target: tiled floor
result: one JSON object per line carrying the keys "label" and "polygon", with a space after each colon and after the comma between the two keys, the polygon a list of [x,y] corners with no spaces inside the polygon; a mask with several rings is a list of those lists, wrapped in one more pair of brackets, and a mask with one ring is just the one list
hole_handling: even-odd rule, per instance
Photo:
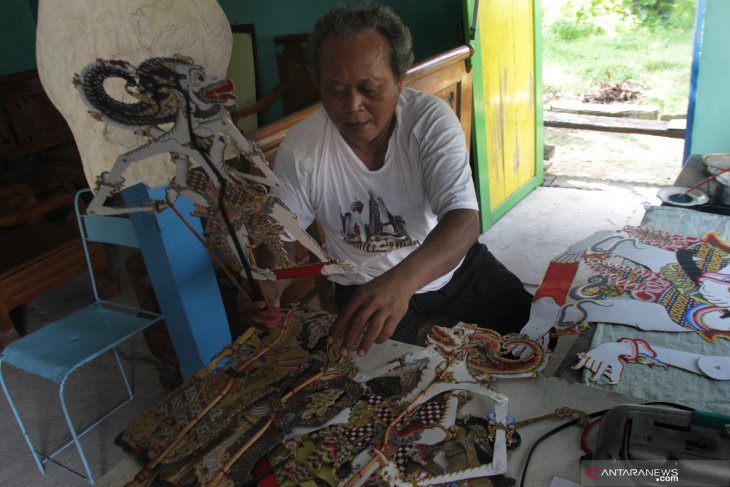
{"label": "tiled floor", "polygon": [[[536,189],[481,237],[497,257],[511,269],[534,291],[539,283],[550,259],[572,243],[600,229],[617,229],[627,224],[638,224],[643,216],[645,203],[658,204],[655,194],[658,188],[646,185],[611,185],[593,182],[572,181],[568,178],[548,176],[545,185]],[[166,393],[158,381],[155,358],[148,352],[141,338],[124,347],[124,357],[138,397],[82,439],[94,476],[100,480],[126,456],[121,449],[114,445],[113,439],[130,420]],[[38,472],[6,401],[3,397],[0,402],[0,485],[8,487],[88,485],[54,464],[50,464],[44,477]],[[65,441],[67,430],[57,404],[58,396],[54,386],[42,383],[13,370],[7,370],[9,386],[15,391],[31,435],[41,447],[57,447]],[[103,407],[121,399],[124,387],[116,379],[114,363],[112,357],[104,357],[80,370],[71,380],[67,393],[72,399],[72,416],[82,423],[95,417]],[[38,324],[58,313],[65,313],[82,301],[88,290],[80,280],[38,300],[26,308],[28,320]],[[80,468],[75,450],[70,447],[58,458]],[[103,485],[122,485],[130,477],[106,475]]]}

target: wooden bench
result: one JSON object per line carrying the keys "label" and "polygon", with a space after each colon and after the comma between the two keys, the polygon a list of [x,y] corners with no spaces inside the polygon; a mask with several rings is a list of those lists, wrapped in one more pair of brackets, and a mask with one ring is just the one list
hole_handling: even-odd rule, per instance
{"label": "wooden bench", "polygon": [[[36,70],[0,77],[0,229],[0,349],[18,336],[9,312],[47,291],[74,278],[86,270],[83,254],[72,209],[74,190],[86,185],[82,165],[74,146],[72,134],[65,121],[46,96]],[[105,257],[100,246],[93,253],[97,265],[103,269]]]}
{"label": "wooden bench", "polygon": [[682,139],[686,136],[683,128],[676,129],[672,127],[671,122],[659,120],[651,120],[632,118],[623,118],[595,115],[574,114],[549,111],[544,111],[543,116],[544,127],[564,128],[582,130],[601,131],[615,133],[625,133],[651,135]]}
{"label": "wooden bench", "polygon": [[[463,45],[424,60],[418,63],[408,70],[405,76],[404,85],[415,89],[433,94],[445,100],[458,116],[466,135],[466,143],[470,145],[472,116],[472,84],[469,60],[474,51],[469,45]],[[320,108],[321,104],[317,103],[311,106],[290,114],[255,131],[246,136],[254,141],[263,152],[270,164],[274,163],[276,150],[290,128]],[[236,113],[231,116],[236,119]]]}

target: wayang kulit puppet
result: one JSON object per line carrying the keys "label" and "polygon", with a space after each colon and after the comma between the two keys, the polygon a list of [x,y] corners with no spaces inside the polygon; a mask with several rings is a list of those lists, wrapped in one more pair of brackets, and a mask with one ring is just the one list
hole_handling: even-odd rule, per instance
{"label": "wayang kulit puppet", "polygon": [[[169,396],[128,425],[117,441],[147,464],[129,485],[145,485],[153,480],[161,484],[223,486],[242,485],[264,475],[275,476],[279,485],[428,485],[500,474],[506,470],[506,446],[512,434],[507,425],[507,397],[488,388],[491,380],[500,377],[534,377],[548,359],[538,344],[523,336],[501,336],[495,332],[461,324],[451,329],[435,327],[430,335],[428,348],[407,354],[369,371],[359,371],[350,359],[343,359],[323,343],[333,317],[321,311],[292,310],[281,327],[264,333],[248,333],[220,353],[209,366],[194,375]],[[494,402],[493,420],[459,413],[471,394],[485,396]],[[530,349],[528,359],[519,359],[510,353],[518,343]],[[444,467],[433,459],[442,449],[448,452],[448,465]]]}
{"label": "wayang kulit puppet", "polygon": [[[194,214],[203,218],[208,243],[224,256],[227,265],[238,271],[245,270],[248,278],[263,279],[349,272],[354,271],[354,264],[329,258],[315,240],[299,226],[296,216],[277,198],[270,196],[267,188],[282,186],[255,144],[244,137],[224,112],[236,108],[232,82],[208,75],[203,67],[182,56],[150,58],[136,66],[122,60],[98,60],[86,66],[74,79],[80,95],[91,111],[91,115],[100,121],[138,132],[148,138],[147,142],[119,156],[111,168],[97,177],[95,195],[87,210],[91,214],[115,214],[139,211],[158,212],[173,206],[175,199],[182,194],[196,204]],[[149,201],[144,207],[108,206],[108,199],[124,187],[124,173],[132,165],[151,156],[169,153],[175,174],[168,187],[166,200]],[[296,268],[283,249],[282,236],[298,241],[320,261],[314,265]],[[268,248],[275,261],[273,270],[248,264],[254,262],[252,249],[262,244]],[[226,162],[226,152],[232,148],[247,160],[260,175],[239,171]],[[111,95],[107,88],[112,79],[124,83],[124,100]]]}
{"label": "wayang kulit puppet", "polygon": [[[701,238],[676,235],[652,228],[627,226],[620,232],[607,231],[599,232],[572,246],[563,254],[552,261],[533,303],[531,318],[521,331],[546,345],[550,336],[574,331],[588,322],[629,326],[642,331],[664,332],[695,335],[710,343],[730,338],[730,246],[712,232]],[[698,354],[654,345],[643,339],[625,337],[614,343],[604,343],[580,355],[576,368],[585,367],[593,373],[592,380],[605,376],[612,382],[620,381],[624,363],[637,362],[666,367],[672,366],[717,380],[730,380],[730,361],[727,357]],[[586,279],[575,277],[582,273],[591,275]]]}

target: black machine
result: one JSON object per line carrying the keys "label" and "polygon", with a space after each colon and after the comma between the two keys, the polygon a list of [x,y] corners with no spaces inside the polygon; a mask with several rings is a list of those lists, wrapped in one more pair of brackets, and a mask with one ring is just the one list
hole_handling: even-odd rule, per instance
{"label": "black machine", "polygon": [[682,479],[695,485],[723,485],[730,477],[730,417],[708,412],[684,410],[661,406],[647,405],[623,405],[612,409],[606,414],[597,433],[596,442],[591,460],[600,461],[619,461],[629,465],[633,462],[648,461],[667,464],[674,461],[695,460],[722,460],[722,462],[682,462]]}

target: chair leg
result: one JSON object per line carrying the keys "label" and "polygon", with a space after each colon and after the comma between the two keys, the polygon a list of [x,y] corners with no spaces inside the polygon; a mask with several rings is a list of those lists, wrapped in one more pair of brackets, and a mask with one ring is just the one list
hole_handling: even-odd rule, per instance
{"label": "chair leg", "polygon": [[0,384],[2,388],[17,422],[20,428],[22,434],[29,448],[37,466],[41,474],[45,474],[45,469],[43,463],[34,447],[15,405],[9,392],[2,373],[2,360],[0,360]]}
{"label": "chair leg", "polygon": [[119,370],[125,385],[127,392],[127,398],[123,400],[108,412],[98,419],[92,424],[78,434],[76,432],[67,409],[64,396],[64,389],[66,378],[61,382],[59,393],[63,412],[70,432],[72,436],[72,440],[56,452],[51,457],[58,453],[71,443],[74,443],[81,458],[86,473],[85,477],[79,473],[59,463],[59,465],[87,480],[93,485],[94,481],[91,471],[84,452],[80,442],[80,438],[133,399],[134,395],[116,347],[112,347],[112,350]]}
{"label": "chair leg", "polygon": [[124,405],[129,400],[133,399],[134,395],[130,385],[125,371],[118,352],[117,348],[113,346],[112,350],[114,354],[116,361],[118,367],[124,382],[128,395],[128,400],[123,403]]}
{"label": "chair leg", "polygon": [[[72,440],[76,447],[86,472],[86,477],[66,467],[65,468],[87,480],[92,485],[94,484],[94,480],[84,452],[80,442],[79,437],[92,428],[96,423],[87,429],[79,435],[76,434],[75,428],[71,420],[65,401],[64,393],[66,377],[61,383],[59,389],[59,395],[62,409],[70,432],[72,436]],[[57,453],[66,447],[64,446],[55,453]],[[51,457],[56,454],[54,453]]]}
{"label": "chair leg", "polygon": [[[95,484],[91,470],[80,442],[80,438],[133,399],[134,395],[116,347],[112,349],[127,392],[127,397],[88,427],[78,434],[72,421],[65,400],[65,385],[68,374],[59,385],[59,396],[62,410],[72,438],[67,443],[50,455],[46,455],[37,451],[34,447],[10,394],[2,374],[2,362],[0,358],[0,383],[13,413],[34,459],[41,474],[45,474],[45,462],[49,461],[88,481],[91,485]],[[73,443],[76,447],[85,471],[85,475],[57,461],[53,458]]]}

